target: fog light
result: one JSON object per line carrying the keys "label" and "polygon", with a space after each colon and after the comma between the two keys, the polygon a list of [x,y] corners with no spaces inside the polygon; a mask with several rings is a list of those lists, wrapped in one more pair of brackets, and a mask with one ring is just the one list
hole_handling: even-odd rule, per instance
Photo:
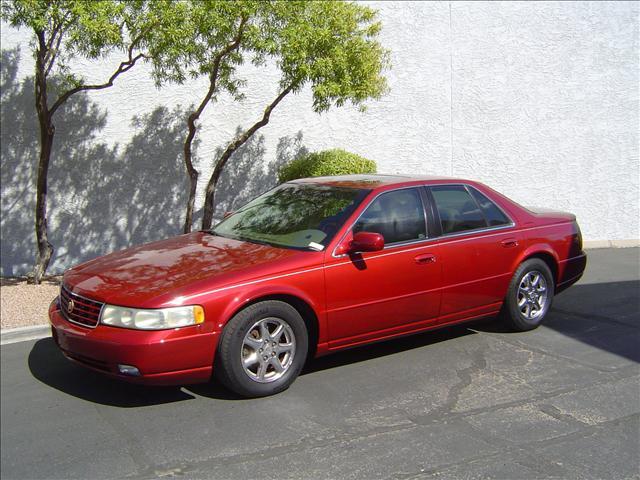
{"label": "fog light", "polygon": [[125,365],[119,364],[118,367],[120,374],[131,376],[140,376],[140,372],[139,371],[136,367],[128,365]]}

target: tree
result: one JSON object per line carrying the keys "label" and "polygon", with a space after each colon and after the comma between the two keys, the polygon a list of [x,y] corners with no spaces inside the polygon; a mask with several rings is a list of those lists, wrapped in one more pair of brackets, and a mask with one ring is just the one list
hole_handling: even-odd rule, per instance
{"label": "tree", "polygon": [[301,178],[337,175],[360,174],[367,174],[376,173],[377,167],[375,161],[364,158],[354,153],[339,149],[332,149],[318,152],[313,152],[297,158],[281,167],[278,173],[278,181],[282,183]]}
{"label": "tree", "polygon": [[270,47],[261,54],[273,57],[281,73],[278,93],[271,103],[267,105],[260,119],[229,143],[217,161],[207,185],[205,195],[202,229],[211,229],[215,207],[215,190],[223,169],[235,151],[248,141],[256,131],[268,124],[272,112],[288,94],[299,92],[306,84],[310,84],[313,95],[313,107],[316,112],[327,111],[332,105],[341,106],[348,102],[363,108],[364,102],[371,98],[379,98],[387,89],[386,80],[381,72],[388,66],[388,53],[377,40],[381,25],[376,19],[376,11],[353,2],[277,2],[271,5],[267,17],[266,37],[258,45],[266,44]]}
{"label": "tree", "polygon": [[[40,148],[37,171],[35,223],[37,250],[34,271],[34,282],[39,283],[46,272],[53,253],[53,247],[48,240],[47,217],[47,179],[55,133],[54,114],[73,96],[82,92],[110,88],[119,76],[134,67],[144,55],[141,50],[146,42],[146,37],[155,22],[146,7],[146,0],[105,0],[95,1],[73,0],[2,0],[2,19],[17,27],[25,27],[32,30],[34,37],[31,45],[35,58],[35,105],[38,119]],[[71,69],[73,61],[79,59],[97,60],[117,51],[123,52],[125,57],[103,83],[89,83]]]}
{"label": "tree", "polygon": [[[260,119],[230,142],[217,160],[206,188],[202,228],[210,228],[215,206],[215,189],[224,168],[235,151],[247,142],[257,131],[268,123],[272,112],[288,94],[298,92],[307,84],[311,84],[315,111],[322,112],[334,105],[342,105],[348,101],[360,107],[367,99],[380,97],[387,88],[382,72],[388,61],[387,53],[376,40],[380,27],[375,10],[353,3],[340,2],[272,1],[253,1],[231,2],[212,0],[191,0],[180,3],[181,12],[173,11],[168,21],[163,22],[165,30],[156,29],[158,52],[151,52],[157,85],[171,82],[182,83],[188,78],[208,77],[208,88],[187,119],[187,128],[183,156],[190,183],[190,188],[183,232],[191,231],[199,172],[194,168],[192,146],[201,116],[207,106],[216,101],[221,92],[230,93],[238,101],[244,99],[244,81],[237,76],[237,68],[249,58],[255,66],[274,60],[282,74],[277,95],[265,108]],[[170,45],[164,45],[162,39],[169,39]]]}
{"label": "tree", "polygon": [[190,0],[175,4],[170,8],[162,8],[160,13],[163,17],[162,27],[154,30],[150,54],[154,67],[154,76],[158,86],[168,83],[183,83],[188,78],[192,79],[204,76],[208,78],[208,89],[187,117],[187,134],[184,141],[183,157],[189,180],[189,192],[183,228],[184,233],[191,232],[199,171],[193,166],[193,145],[197,132],[199,119],[208,105],[216,101],[219,93],[225,91],[241,99],[239,91],[242,81],[234,77],[236,66],[243,62],[243,52],[253,50],[256,54],[260,49],[253,41],[259,28],[259,13],[265,4],[259,1],[243,1],[233,2],[213,0]]}

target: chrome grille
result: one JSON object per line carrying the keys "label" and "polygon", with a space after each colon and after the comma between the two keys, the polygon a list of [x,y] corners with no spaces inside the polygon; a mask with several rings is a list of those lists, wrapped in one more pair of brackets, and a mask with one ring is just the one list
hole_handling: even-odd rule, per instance
{"label": "chrome grille", "polygon": [[[60,310],[65,319],[76,324],[87,327],[94,328],[98,323],[103,303],[88,299],[79,295],[72,293],[64,284],[61,286],[60,299]],[[69,303],[73,301],[73,307],[69,313]]]}

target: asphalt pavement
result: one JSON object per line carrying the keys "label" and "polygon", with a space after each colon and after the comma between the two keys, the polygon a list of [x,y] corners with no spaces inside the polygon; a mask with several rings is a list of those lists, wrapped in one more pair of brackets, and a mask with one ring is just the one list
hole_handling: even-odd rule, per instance
{"label": "asphalt pavement", "polygon": [[214,384],[177,388],[145,388],[109,380],[66,361],[49,338],[1,346],[1,475],[3,479],[72,478],[279,478],[383,478],[399,480],[417,478],[581,478],[640,478],[640,249],[591,250],[585,279],[557,297],[546,324],[532,333],[508,333],[497,322],[484,321],[351,350],[313,361],[289,390],[272,398],[240,400]]}

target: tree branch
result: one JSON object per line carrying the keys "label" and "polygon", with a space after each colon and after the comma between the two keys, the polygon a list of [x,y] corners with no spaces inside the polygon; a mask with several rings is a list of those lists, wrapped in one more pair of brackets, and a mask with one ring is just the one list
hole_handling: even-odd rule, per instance
{"label": "tree branch", "polygon": [[90,90],[101,90],[113,86],[114,81],[120,74],[124,73],[133,67],[139,59],[140,59],[146,56],[141,53],[133,57],[133,51],[146,32],[143,32],[133,40],[128,48],[128,59],[120,63],[120,64],[110,77],[107,82],[101,84],[87,85],[81,85],[71,89],[60,95],[49,110],[49,115],[52,117],[56,110],[73,95],[79,92]]}
{"label": "tree branch", "polygon": [[208,91],[196,110],[190,114],[187,121],[188,125],[188,133],[183,146],[184,161],[190,180],[190,188],[187,206],[187,210],[183,227],[183,232],[187,233],[191,231],[194,204],[199,172],[194,168],[192,158],[192,143],[195,137],[197,129],[196,122],[210,101],[217,89],[217,83],[220,66],[223,58],[239,47],[241,42],[247,18],[242,16],[238,31],[233,41],[220,51],[214,58],[213,67],[208,78],[210,82]]}
{"label": "tree branch", "polygon": [[248,141],[254,135],[256,131],[268,124],[272,110],[294,89],[292,84],[283,89],[278,95],[265,109],[262,118],[230,143],[222,154],[217,162],[207,185],[206,191],[202,225],[202,230],[207,230],[211,228],[214,210],[214,196],[217,183],[224,167],[234,152]]}
{"label": "tree branch", "polygon": [[67,11],[59,22],[55,23],[51,31],[51,35],[48,42],[46,42],[46,54],[44,64],[46,65],[45,72],[45,76],[48,76],[55,62],[64,33],[66,24],[71,13]]}
{"label": "tree branch", "polygon": [[54,24],[54,26],[51,31],[51,35],[49,39],[46,43],[47,51],[50,51],[53,45],[55,37],[61,28],[62,24],[60,23],[56,23],[58,24]]}
{"label": "tree branch", "polygon": [[[248,140],[259,129],[268,124],[272,111],[292,89],[291,84],[281,92],[265,109],[262,118],[230,144],[220,158],[226,162],[230,156]],[[216,169],[220,165],[221,161],[216,164]]]}
{"label": "tree branch", "polygon": [[[63,36],[63,31],[60,31],[59,33],[54,47],[50,47],[47,53],[48,57],[48,63],[45,69],[45,76],[48,77],[58,55],[59,49]],[[53,35],[51,39],[53,41]]]}
{"label": "tree branch", "polygon": [[238,48],[242,39],[247,18],[243,16],[238,28],[238,33],[231,43],[229,44],[215,56],[212,70],[210,76],[210,87],[205,97],[196,110],[192,115],[194,115],[196,120],[200,116],[215,92],[219,69],[223,58]]}

